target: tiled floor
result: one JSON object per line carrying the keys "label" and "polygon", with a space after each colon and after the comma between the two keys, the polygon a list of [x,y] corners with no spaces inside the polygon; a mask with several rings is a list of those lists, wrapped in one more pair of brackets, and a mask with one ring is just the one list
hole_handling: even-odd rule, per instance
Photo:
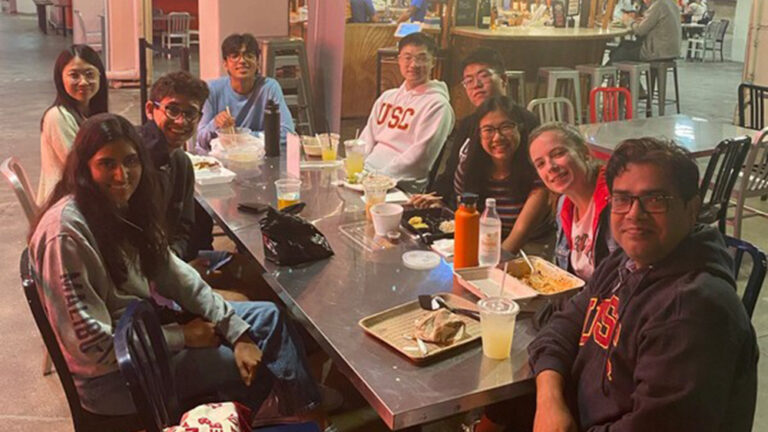
{"label": "tiled floor", "polygon": [[[0,247],[0,284],[6,292],[0,305],[0,421],[5,431],[72,431],[68,408],[58,380],[55,376],[41,377],[42,344],[20,290],[17,268],[18,257],[25,244],[27,224],[15,199],[7,186],[0,189],[0,233],[4,246]],[[51,70],[57,53],[68,43],[68,39],[52,35],[44,36],[37,30],[35,17],[9,16],[0,14],[0,128],[0,144],[2,158],[12,155],[20,159],[35,186],[39,171],[39,131],[41,114],[54,98]],[[682,109],[684,113],[728,121],[732,120],[736,102],[735,88],[741,80],[741,63],[688,63],[680,62]],[[139,118],[138,90],[133,89],[110,90],[110,106],[112,111],[123,115],[136,123]],[[768,353],[768,290],[761,298],[752,321],[760,338],[764,360]],[[762,217],[745,220],[744,237],[768,251],[768,223]],[[761,383],[754,431],[768,430],[768,385]],[[344,425],[370,418],[370,411],[346,416],[338,422],[342,429],[349,430]],[[761,381],[768,379],[768,362],[762,361],[759,366]],[[381,430],[380,424],[370,424],[355,430]],[[753,204],[768,211],[768,204],[756,200]],[[429,428],[433,430],[452,430],[443,425]],[[159,59],[159,67],[167,62]]]}

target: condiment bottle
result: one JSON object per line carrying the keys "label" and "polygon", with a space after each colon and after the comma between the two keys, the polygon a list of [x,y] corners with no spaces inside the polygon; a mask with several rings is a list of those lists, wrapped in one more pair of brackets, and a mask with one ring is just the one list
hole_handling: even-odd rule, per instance
{"label": "condiment bottle", "polygon": [[280,115],[278,103],[270,99],[266,104],[264,114],[264,135],[265,151],[266,157],[276,157],[280,155],[280,149],[279,145],[280,141]]}
{"label": "condiment bottle", "polygon": [[480,216],[476,208],[478,195],[471,193],[464,193],[459,196],[459,207],[455,214],[454,253],[454,269],[469,267],[473,267],[478,265],[478,250],[479,222]]}

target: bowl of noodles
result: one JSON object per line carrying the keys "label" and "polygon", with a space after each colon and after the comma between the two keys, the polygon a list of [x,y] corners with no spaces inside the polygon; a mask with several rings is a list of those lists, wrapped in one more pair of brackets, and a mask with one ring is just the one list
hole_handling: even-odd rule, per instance
{"label": "bowl of noodles", "polygon": [[549,262],[541,258],[533,256],[529,256],[535,271],[532,273],[530,268],[522,258],[510,261],[508,267],[508,274],[518,279],[524,284],[530,287],[541,296],[557,296],[576,293],[578,289],[582,288],[585,284],[583,280]]}

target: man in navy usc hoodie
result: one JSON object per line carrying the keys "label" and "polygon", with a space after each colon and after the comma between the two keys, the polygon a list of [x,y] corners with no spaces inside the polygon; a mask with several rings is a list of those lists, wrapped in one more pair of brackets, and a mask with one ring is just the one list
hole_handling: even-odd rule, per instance
{"label": "man in navy usc hoodie", "polygon": [[621,248],[602,262],[584,290],[570,300],[561,312],[557,313],[529,347],[530,360],[536,377],[537,402],[534,431],[751,431],[756,402],[758,349],[754,329],[735,291],[732,260],[717,229],[695,223],[701,201],[698,195],[698,168],[687,152],[678,146],[653,138],[625,140],[612,156],[605,171],[611,196],[611,230]]}

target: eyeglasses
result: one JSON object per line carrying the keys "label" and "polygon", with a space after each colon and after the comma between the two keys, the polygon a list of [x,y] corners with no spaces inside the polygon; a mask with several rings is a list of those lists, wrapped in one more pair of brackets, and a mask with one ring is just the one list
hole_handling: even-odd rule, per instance
{"label": "eyeglasses", "polygon": [[465,88],[470,88],[475,86],[479,82],[488,83],[492,78],[495,73],[495,71],[491,69],[483,69],[472,76],[472,75],[464,77],[461,83]]}
{"label": "eyeglasses", "polygon": [[159,102],[153,101],[153,104],[158,108],[164,111],[164,112],[168,118],[175,121],[176,120],[183,116],[186,121],[191,122],[196,121],[200,117],[202,113],[199,109],[191,109],[185,110],[178,106],[174,104],[170,104],[163,106]]}
{"label": "eyeglasses", "polygon": [[518,127],[517,123],[510,122],[506,122],[497,127],[489,125],[483,126],[480,129],[480,134],[483,139],[491,139],[498,133],[503,136],[508,136],[512,134]]}
{"label": "eyeglasses", "polygon": [[614,195],[609,198],[611,206],[611,212],[617,214],[626,214],[630,211],[635,200],[639,202],[640,207],[643,212],[656,214],[665,213],[669,210],[669,202],[675,198],[674,196],[661,194],[651,194],[642,196],[624,195]]}
{"label": "eyeglasses", "polygon": [[413,62],[418,65],[423,65],[429,63],[432,59],[431,55],[425,54],[421,54],[414,56],[410,54],[398,54],[398,59],[406,64],[409,64]]}
{"label": "eyeglasses", "polygon": [[71,70],[67,72],[66,77],[69,80],[74,83],[81,81],[84,78],[88,82],[94,82],[98,80],[100,76],[98,70],[86,69],[88,70],[77,71],[79,70]]}
{"label": "eyeglasses", "polygon": [[234,62],[240,60],[241,58],[249,62],[255,62],[258,57],[255,53],[249,52],[241,52],[237,53],[231,53],[226,56],[227,60]]}

